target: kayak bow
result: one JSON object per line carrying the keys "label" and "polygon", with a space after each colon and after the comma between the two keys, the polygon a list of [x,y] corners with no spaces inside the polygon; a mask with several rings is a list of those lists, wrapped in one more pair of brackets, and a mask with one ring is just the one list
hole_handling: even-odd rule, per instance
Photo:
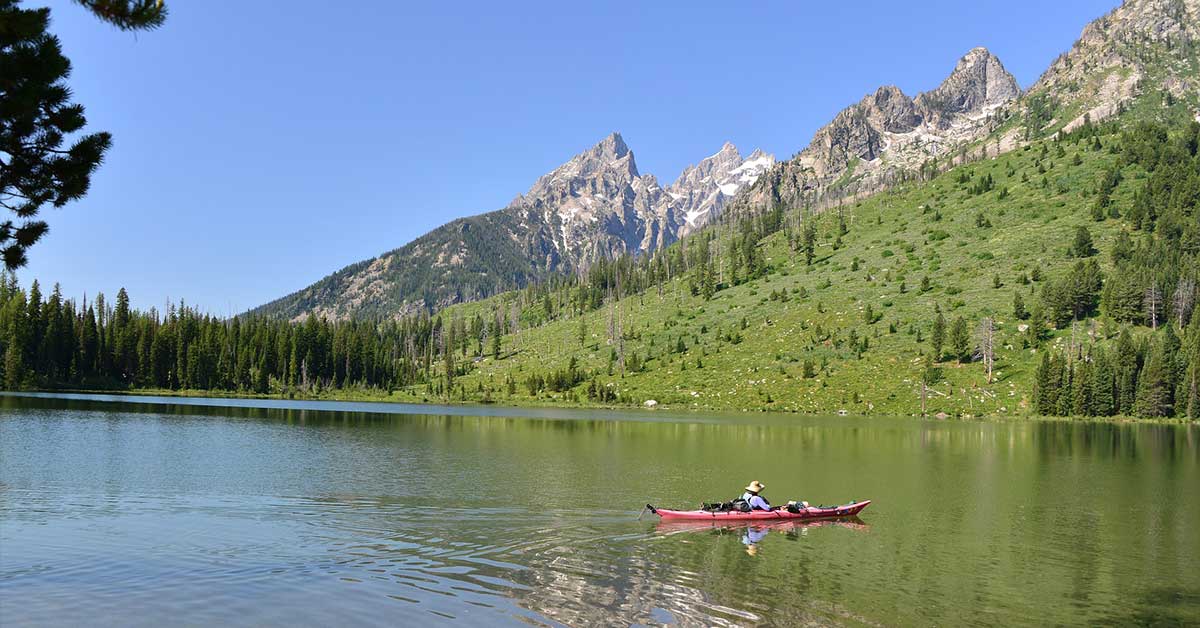
{"label": "kayak bow", "polygon": [[658,515],[664,520],[700,520],[745,521],[757,520],[812,519],[831,517],[847,517],[856,515],[872,503],[867,500],[839,506],[825,507],[810,507],[801,509],[794,513],[784,509],[744,512],[739,511],[719,512],[703,510],[681,511],[657,508],[647,504],[647,509]]}

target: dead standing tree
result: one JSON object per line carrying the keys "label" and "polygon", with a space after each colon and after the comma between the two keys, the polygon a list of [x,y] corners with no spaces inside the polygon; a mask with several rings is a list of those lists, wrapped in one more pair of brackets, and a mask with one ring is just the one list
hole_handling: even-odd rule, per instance
{"label": "dead standing tree", "polygon": [[986,317],[981,320],[977,332],[977,348],[975,353],[975,357],[983,362],[985,367],[988,385],[993,382],[993,375],[995,356],[996,332],[994,319],[990,317]]}
{"label": "dead standing tree", "polygon": [[1145,291],[1143,303],[1145,313],[1147,318],[1151,324],[1152,330],[1156,330],[1162,306],[1162,295],[1157,285],[1151,284]]}
{"label": "dead standing tree", "polygon": [[1194,279],[1186,277],[1181,277],[1178,283],[1172,299],[1172,307],[1180,333],[1185,328],[1189,321],[1194,309],[1197,295],[1197,287]]}

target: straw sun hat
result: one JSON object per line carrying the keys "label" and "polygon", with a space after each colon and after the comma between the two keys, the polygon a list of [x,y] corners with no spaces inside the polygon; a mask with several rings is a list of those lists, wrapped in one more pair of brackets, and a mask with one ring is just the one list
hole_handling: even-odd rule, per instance
{"label": "straw sun hat", "polygon": [[755,493],[761,492],[766,486],[756,480],[753,480],[746,488],[746,490]]}

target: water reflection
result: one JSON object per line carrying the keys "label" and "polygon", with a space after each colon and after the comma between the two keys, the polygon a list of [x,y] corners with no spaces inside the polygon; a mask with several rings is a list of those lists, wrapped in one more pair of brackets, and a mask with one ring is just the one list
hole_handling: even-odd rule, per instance
{"label": "water reflection", "polygon": [[751,556],[757,556],[763,541],[773,534],[777,534],[787,540],[796,540],[807,535],[810,530],[820,528],[840,528],[862,532],[869,530],[869,525],[858,516],[802,521],[732,522],[726,521],[661,521],[654,527],[657,534],[668,535],[706,533],[710,536],[737,536],[745,548],[746,553]]}
{"label": "water reflection", "polygon": [[718,521],[700,520],[671,520],[659,521],[654,528],[658,534],[669,535],[684,533],[708,533],[717,535],[731,533],[747,535],[747,531],[755,530],[756,540],[761,540],[762,536],[771,531],[781,532],[790,537],[806,534],[808,530],[825,527],[832,528],[841,528],[864,532],[870,529],[870,525],[858,516],[812,520],[787,520],[759,522]]}
{"label": "water reflection", "polygon": [[[6,624],[234,623],[421,623],[452,618],[474,623],[743,625],[748,624],[1064,624],[1199,621],[1199,465],[1194,426],[1051,423],[990,424],[838,417],[749,417],[621,421],[610,414],[533,418],[324,410],[307,406],[227,406],[0,397],[0,600]],[[867,518],[810,521],[638,523],[637,510],[645,503],[693,503],[727,489],[731,478],[760,477],[781,494],[806,495],[815,503],[842,503],[867,495],[877,499]],[[740,455],[768,447],[770,457]]]}

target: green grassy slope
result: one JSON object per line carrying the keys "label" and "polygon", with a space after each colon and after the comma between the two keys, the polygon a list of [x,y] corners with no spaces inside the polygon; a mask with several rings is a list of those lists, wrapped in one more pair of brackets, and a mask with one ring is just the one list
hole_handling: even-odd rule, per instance
{"label": "green grassy slope", "polygon": [[[718,291],[710,301],[690,294],[685,278],[621,301],[627,361],[631,367],[623,376],[610,362],[607,307],[505,336],[502,359],[474,358],[467,374],[456,378],[453,399],[510,403],[587,403],[588,380],[568,391],[531,393],[523,384],[527,377],[566,368],[573,358],[589,378],[619,393],[622,403],[639,404],[652,399],[661,406],[702,409],[745,409],[806,412],[911,413],[920,411],[919,383],[937,303],[949,322],[961,315],[973,330],[982,316],[995,316],[999,327],[995,382],[987,384],[981,363],[941,362],[940,379],[928,401],[928,412],[969,415],[1029,413],[1035,370],[1041,355],[1027,345],[1012,311],[1015,291],[1031,306],[1039,283],[1021,283],[1021,277],[1041,273],[1043,281],[1063,275],[1071,263],[1069,249],[1076,227],[1086,225],[1103,253],[1123,226],[1118,218],[1095,223],[1089,212],[1101,173],[1118,159],[1108,148],[1117,136],[1104,136],[1099,150],[1088,143],[1037,143],[995,159],[962,166],[923,184],[914,184],[841,208],[848,228],[837,248],[837,210],[818,215],[818,251],[812,267],[789,247],[783,231],[767,237],[759,244],[769,267],[765,277]],[[445,310],[445,317],[484,315],[515,296],[511,293]],[[1112,200],[1119,206],[1128,203],[1143,174],[1128,166]],[[398,392],[400,398],[433,399],[426,387]],[[978,182],[989,174],[995,185],[989,191],[973,194]],[[1068,330],[1053,333],[1043,350],[1070,335]],[[929,290],[921,290],[923,277],[929,277]],[[1107,255],[1097,257],[1107,271]]]}

